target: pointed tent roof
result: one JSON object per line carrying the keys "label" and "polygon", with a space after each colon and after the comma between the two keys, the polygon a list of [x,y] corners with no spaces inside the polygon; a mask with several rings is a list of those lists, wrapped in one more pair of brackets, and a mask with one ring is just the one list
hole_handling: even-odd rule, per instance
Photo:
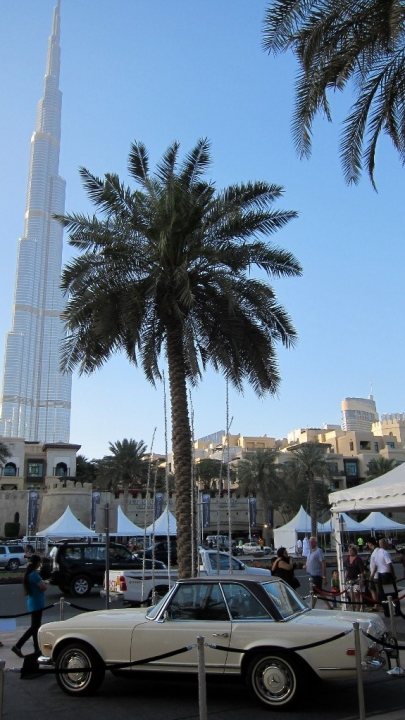
{"label": "pointed tent roof", "polygon": [[[342,512],[340,515],[344,523],[343,527],[343,531],[346,532],[364,531],[365,527],[363,524],[358,522],[352,518],[346,513]],[[333,532],[332,521],[330,518],[329,520],[324,523],[318,523],[318,531],[321,533]]]}
{"label": "pointed tent roof", "polygon": [[143,536],[145,531],[130,520],[125,514],[121,508],[121,506],[118,506],[117,511],[117,529],[116,533],[110,533],[111,535],[122,536]]}
{"label": "pointed tent roof", "polygon": [[311,534],[311,519],[309,514],[307,514],[302,505],[296,515],[288,522],[282,526],[274,529],[274,544],[275,548],[283,547],[287,548],[288,552],[294,552],[298,533]]}
{"label": "pointed tent roof", "polygon": [[281,530],[288,530],[293,529],[297,532],[311,532],[311,517],[304,509],[302,505],[299,510],[295,516],[288,522],[284,525],[276,529]]}
{"label": "pointed tent roof", "polygon": [[68,505],[63,514],[52,524],[48,527],[36,533],[36,536],[41,537],[49,537],[53,538],[60,537],[83,537],[96,536],[96,533],[92,530],[88,528],[75,517],[69,506]]}
{"label": "pointed tent roof", "polygon": [[161,515],[156,519],[154,523],[150,524],[145,531],[147,535],[160,535],[164,536],[168,535],[173,536],[177,534],[177,525],[175,517],[169,510],[168,506],[166,506]]}
{"label": "pointed tent roof", "polygon": [[386,516],[381,512],[373,511],[359,524],[363,529],[370,530],[400,530],[405,531],[405,525],[397,522]]}

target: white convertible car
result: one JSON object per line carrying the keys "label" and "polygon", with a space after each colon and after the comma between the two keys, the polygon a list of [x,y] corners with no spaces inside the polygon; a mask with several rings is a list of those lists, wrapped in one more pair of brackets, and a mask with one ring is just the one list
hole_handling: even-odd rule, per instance
{"label": "white convertible car", "polygon": [[150,608],[106,610],[84,613],[70,619],[44,624],[39,630],[40,666],[56,667],[56,678],[61,688],[70,695],[84,695],[95,691],[103,681],[106,670],[119,670],[129,673],[146,672],[198,673],[197,636],[205,638],[204,656],[206,672],[212,674],[241,676],[256,699],[269,708],[292,706],[316,678],[354,677],[356,672],[354,620],[360,623],[361,662],[364,669],[383,667],[382,644],[386,628],[381,617],[372,614],[309,609],[298,595],[278,578],[229,575],[178,581],[158,604]]}

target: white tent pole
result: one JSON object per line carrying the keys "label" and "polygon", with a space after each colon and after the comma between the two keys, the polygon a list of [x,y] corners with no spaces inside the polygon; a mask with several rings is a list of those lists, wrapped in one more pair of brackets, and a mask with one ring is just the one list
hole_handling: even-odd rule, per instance
{"label": "white tent pole", "polygon": [[[344,521],[341,515],[337,512],[332,512],[332,526],[334,529],[336,549],[337,565],[338,572],[339,576],[339,583],[340,591],[342,591],[344,587],[344,575],[343,552],[343,539]],[[342,609],[346,610],[348,609],[346,605],[343,605]]]}

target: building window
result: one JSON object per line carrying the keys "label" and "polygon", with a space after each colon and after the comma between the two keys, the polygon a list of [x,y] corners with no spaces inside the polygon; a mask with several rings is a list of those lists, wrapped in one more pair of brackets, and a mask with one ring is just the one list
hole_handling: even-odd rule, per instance
{"label": "building window", "polygon": [[27,474],[29,478],[38,478],[38,479],[43,477],[43,473],[44,467],[42,462],[28,462],[27,470]]}
{"label": "building window", "polygon": [[390,441],[386,441],[386,447],[393,449],[395,448],[395,442]]}
{"label": "building window", "polygon": [[346,460],[344,462],[345,471],[345,475],[348,477],[358,477],[358,467],[356,459],[352,461]]}
{"label": "building window", "polygon": [[17,469],[15,464],[11,462],[9,462],[4,466],[3,473],[4,476],[16,476],[17,472]]}
{"label": "building window", "polygon": [[353,451],[354,449],[354,445],[353,441],[350,441],[349,446],[350,451]]}
{"label": "building window", "polygon": [[360,441],[360,450],[367,450],[369,451],[371,449],[369,441]]}
{"label": "building window", "polygon": [[378,442],[375,442],[374,444],[374,448],[375,452],[379,452],[379,446]]}
{"label": "building window", "polygon": [[67,467],[65,463],[61,462],[56,465],[54,472],[54,475],[58,477],[66,477],[67,475]]}

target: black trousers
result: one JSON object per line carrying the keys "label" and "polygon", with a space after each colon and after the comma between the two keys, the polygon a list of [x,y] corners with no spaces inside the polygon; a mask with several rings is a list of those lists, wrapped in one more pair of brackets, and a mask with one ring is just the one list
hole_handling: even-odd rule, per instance
{"label": "black trousers", "polygon": [[18,641],[17,640],[16,647],[20,649],[31,636],[33,639],[34,649],[36,653],[39,653],[39,648],[37,636],[38,636],[38,631],[41,625],[42,619],[42,609],[34,611],[31,612],[31,625]]}

